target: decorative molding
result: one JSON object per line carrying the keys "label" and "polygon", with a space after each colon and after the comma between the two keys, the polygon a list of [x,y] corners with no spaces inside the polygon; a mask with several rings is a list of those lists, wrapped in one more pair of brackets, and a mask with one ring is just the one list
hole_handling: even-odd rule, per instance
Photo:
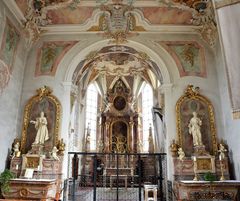
{"label": "decorative molding", "polygon": [[25,19],[24,15],[20,9],[17,5],[15,1],[16,0],[3,0],[3,1],[8,8],[15,17],[19,24],[23,27],[23,23],[26,22],[26,17]]}
{"label": "decorative molding", "polygon": [[228,6],[235,4],[240,3],[240,0],[214,0],[215,2],[215,8],[218,9]]}

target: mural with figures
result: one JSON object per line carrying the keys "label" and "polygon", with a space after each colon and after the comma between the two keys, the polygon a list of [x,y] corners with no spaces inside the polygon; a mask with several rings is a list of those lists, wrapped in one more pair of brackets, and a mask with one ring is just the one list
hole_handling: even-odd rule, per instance
{"label": "mural with figures", "polygon": [[12,72],[14,62],[17,48],[19,42],[20,36],[13,24],[7,19],[3,35],[1,47],[0,54],[0,58],[8,67],[10,72]]}
{"label": "mural with figures", "polygon": [[186,76],[190,76],[207,77],[206,71],[205,56],[203,47],[202,47],[196,42],[186,42],[188,41],[174,42],[170,41],[168,42],[160,42],[160,43],[168,52],[172,56],[176,63],[179,71],[180,77]]}
{"label": "mural with figures", "polygon": [[56,72],[58,64],[69,49],[76,43],[75,41],[67,42],[58,41],[56,42],[49,42],[43,43],[42,47],[38,49],[38,55],[36,69],[35,76],[47,75],[54,76]]}

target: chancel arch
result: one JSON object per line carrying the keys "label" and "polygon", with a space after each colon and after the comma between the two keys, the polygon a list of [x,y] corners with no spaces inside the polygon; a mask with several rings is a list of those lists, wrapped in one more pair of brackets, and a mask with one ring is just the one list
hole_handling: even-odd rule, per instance
{"label": "chancel arch", "polygon": [[[78,101],[81,109],[79,116],[84,117],[86,103],[86,94],[87,88],[90,83],[94,82],[98,90],[98,94],[99,98],[98,105],[97,132],[101,133],[108,132],[101,140],[101,135],[96,137],[96,145],[101,144],[105,147],[108,146],[107,151],[113,150],[111,143],[116,143],[111,141],[114,127],[112,122],[127,122],[127,129],[128,133],[123,140],[127,142],[127,147],[124,151],[143,150],[148,153],[148,134],[147,137],[143,135],[143,119],[141,115],[137,115],[143,112],[142,96],[144,87],[149,86],[151,87],[154,100],[149,110],[150,112],[153,106],[158,107],[159,105],[159,87],[164,83],[170,83],[170,76],[163,61],[153,50],[143,52],[144,49],[148,50],[148,48],[136,42],[130,41],[129,43],[117,46],[108,44],[102,47],[103,43],[100,45],[100,42],[94,46],[95,51],[88,50],[88,54],[83,50],[85,57],[75,68],[71,78],[72,84],[77,90],[74,92],[78,95],[75,101]],[[144,133],[151,131],[154,136],[154,126],[152,122],[145,129]],[[81,136],[78,140],[86,143],[87,135],[85,131]],[[114,88],[117,82],[121,83],[119,90],[114,96]],[[65,79],[68,79],[68,77],[73,70],[70,64]],[[99,117],[100,115],[109,112],[107,111],[110,109],[113,114],[106,116]],[[86,124],[78,123],[78,127],[84,126],[86,132]],[[154,142],[156,149],[160,150],[158,146],[160,143]],[[113,106],[119,102],[119,109]],[[120,96],[119,95],[122,91],[126,91],[124,95]],[[82,128],[75,128],[76,131],[83,130]],[[126,107],[121,105],[125,100]],[[87,147],[84,145],[78,145],[78,147]],[[152,136],[155,140],[160,138]],[[157,58],[157,63],[152,57]],[[97,51],[96,45],[100,47]],[[78,59],[83,56],[79,55]],[[72,65],[75,61],[71,61]],[[131,141],[135,138],[135,142]],[[93,143],[90,139],[89,143]],[[165,148],[160,149],[165,151]],[[108,118],[112,121],[107,120]]]}

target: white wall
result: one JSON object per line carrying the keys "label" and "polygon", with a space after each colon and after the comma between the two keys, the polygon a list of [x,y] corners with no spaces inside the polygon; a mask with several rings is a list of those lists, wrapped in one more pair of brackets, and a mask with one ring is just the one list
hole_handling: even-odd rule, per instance
{"label": "white wall", "polygon": [[[24,70],[26,57],[27,55],[27,51],[24,46],[24,41],[22,38],[19,42],[18,48],[16,54],[15,61],[13,65],[13,69],[11,77],[9,82],[7,86],[0,95],[0,150],[1,148],[0,155],[1,160],[0,165],[0,172],[4,170],[8,154],[10,149],[11,149],[11,145],[13,141],[17,136],[21,136],[21,129],[17,128],[19,117],[19,107],[21,96],[22,87]],[[2,41],[3,32],[4,30],[6,17],[11,20],[11,21],[16,27],[20,26],[14,21],[14,19],[8,10],[5,6],[1,0],[0,3],[0,41]]]}
{"label": "white wall", "polygon": [[[231,5],[221,8],[217,10],[218,17],[221,33],[223,45],[223,52],[226,57],[223,57],[219,46],[217,56],[217,67],[222,107],[222,111],[223,123],[225,128],[225,132],[224,139],[226,140],[229,147],[229,152],[230,160],[233,166],[233,170],[232,172],[235,176],[236,179],[240,180],[240,139],[240,119],[233,120],[232,109],[229,92],[226,70],[226,66],[235,68],[236,71],[234,72],[239,78],[240,70],[240,40],[239,36],[240,30],[240,23],[239,19],[240,13],[240,3]],[[239,86],[240,85],[236,85],[234,90],[236,90],[235,96],[236,95],[240,94]],[[225,60],[220,58],[228,58]],[[240,95],[236,97],[240,99]]]}

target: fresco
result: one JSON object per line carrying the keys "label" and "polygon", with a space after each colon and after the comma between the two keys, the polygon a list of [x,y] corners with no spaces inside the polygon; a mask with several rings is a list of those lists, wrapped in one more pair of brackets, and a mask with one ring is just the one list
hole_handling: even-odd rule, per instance
{"label": "fresco", "polygon": [[75,9],[63,8],[62,8],[55,10],[49,10],[47,14],[47,17],[50,19],[52,24],[83,24],[85,23],[87,19],[91,18],[94,8],[92,7],[79,7]]}
{"label": "fresco", "polygon": [[158,24],[156,25],[163,24],[181,24],[188,25],[192,24],[192,13],[188,11],[179,9],[177,8],[159,7],[146,7],[141,9],[146,20],[147,19],[148,20],[150,24]]}
{"label": "fresco", "polygon": [[186,76],[190,76],[207,77],[206,71],[205,56],[203,47],[201,47],[197,42],[191,41],[193,42],[189,41],[172,42],[168,41],[169,42],[160,42],[160,43],[171,55],[175,61],[177,65],[179,71],[180,77]]}
{"label": "fresco", "polygon": [[49,42],[43,43],[42,47],[38,49],[37,57],[37,62],[35,76],[47,75],[54,76],[56,72],[57,68],[58,65],[63,57],[66,53],[76,42],[76,41],[65,42],[59,41],[55,41],[57,42]]}
{"label": "fresco", "polygon": [[4,31],[3,36],[0,53],[0,58],[8,67],[10,72],[12,72],[13,65],[18,45],[19,42],[20,36],[16,29],[11,22],[7,19],[6,21],[6,25]]}

